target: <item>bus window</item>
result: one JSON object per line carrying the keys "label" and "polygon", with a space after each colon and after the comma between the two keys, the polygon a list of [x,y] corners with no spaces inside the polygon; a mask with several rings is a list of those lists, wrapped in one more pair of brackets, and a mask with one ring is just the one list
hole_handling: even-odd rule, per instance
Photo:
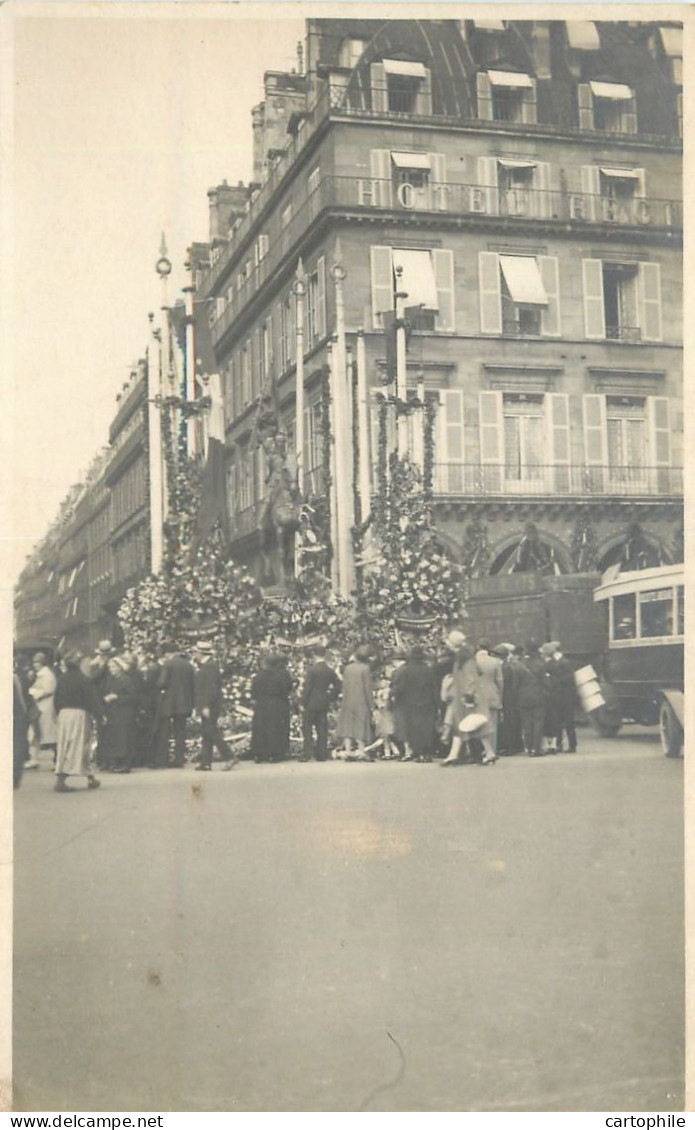
{"label": "bus window", "polygon": [[613,598],[613,639],[618,640],[636,638],[636,606],[634,593],[626,593]]}
{"label": "bus window", "polygon": [[684,636],[685,616],[684,601],[685,603],[685,591],[684,586],[678,586],[677,591],[677,623],[676,634],[679,636]]}
{"label": "bus window", "polygon": [[641,592],[640,597],[641,638],[668,637],[673,635],[673,589],[661,590]]}

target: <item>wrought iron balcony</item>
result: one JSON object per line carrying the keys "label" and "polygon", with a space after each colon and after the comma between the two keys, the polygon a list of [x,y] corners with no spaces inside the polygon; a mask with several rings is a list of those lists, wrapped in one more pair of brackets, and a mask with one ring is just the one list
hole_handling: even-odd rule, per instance
{"label": "wrought iron balcony", "polygon": [[436,463],[434,469],[434,494],[461,497],[492,496],[512,498],[519,497],[662,497],[677,498],[683,494],[683,468],[663,467],[561,465],[529,465],[521,466]]}
{"label": "wrought iron balcony", "polygon": [[[503,189],[472,183],[441,182],[432,181],[418,187],[375,178],[324,176],[313,192],[295,201],[294,215],[280,228],[277,215],[272,218],[266,231],[270,241],[264,257],[255,263],[251,246],[241,255],[226,285],[227,304],[212,317],[212,341],[216,345],[264,283],[273,277],[278,267],[324,211],[358,211],[363,214],[418,215],[464,217],[472,222],[497,220],[501,223],[555,223],[576,227],[577,232],[594,225],[613,228],[635,227],[681,231],[683,222],[682,202],[674,200],[636,197],[619,201],[586,193],[533,189]],[[231,261],[240,245],[242,231],[248,232],[250,215],[245,218],[208,278],[208,288]]]}

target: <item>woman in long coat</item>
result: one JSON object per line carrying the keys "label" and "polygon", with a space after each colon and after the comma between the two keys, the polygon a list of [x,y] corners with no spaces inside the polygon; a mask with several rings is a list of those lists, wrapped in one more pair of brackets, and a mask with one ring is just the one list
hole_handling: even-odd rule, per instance
{"label": "woman in long coat", "polygon": [[56,777],[55,792],[71,791],[65,782],[68,776],[86,776],[89,789],[99,788],[100,781],[94,775],[91,731],[93,717],[99,714],[102,709],[101,701],[90,679],[83,674],[79,667],[81,656],[76,653],[70,653],[64,657],[65,671],[58,679],[55,694],[55,707],[58,714],[57,731],[57,753],[55,769]]}
{"label": "woman in long coat", "polygon": [[373,689],[369,661],[369,648],[361,644],[355,651],[354,659],[348,663],[343,672],[342,701],[337,723],[336,736],[344,741],[344,754],[350,755],[354,744],[357,748],[357,756],[361,759],[366,758],[365,747],[372,739],[372,715],[374,708]]}
{"label": "woman in long coat", "polygon": [[137,706],[137,692],[132,680],[119,659],[111,658],[108,662],[108,673],[102,684],[102,694],[106,718],[106,723],[103,733],[106,750],[106,767],[116,773],[130,773],[133,756],[133,737],[135,714]]}
{"label": "woman in long coat", "polygon": [[484,753],[482,759],[482,764],[489,764],[497,760],[492,740],[493,728],[485,706],[486,688],[480,686],[480,680],[474,652],[467,644],[463,644],[456,653],[452,675],[452,694],[446,716],[446,723],[454,730],[450,751],[447,758],[440,764],[444,766],[460,763],[461,757],[461,749],[464,739],[460,729],[461,722],[472,713],[486,718],[486,723],[475,731],[475,737],[482,741]]}
{"label": "woman in long coat", "polygon": [[392,680],[392,693],[395,707],[401,715],[406,747],[405,759],[409,760],[415,757],[431,759],[436,743],[435,725],[439,706],[439,690],[435,673],[425,660],[423,649],[417,644],[412,649],[407,660],[395,673]]}
{"label": "woman in long coat", "polygon": [[293,682],[285,667],[284,657],[277,655],[269,655],[262,660],[261,669],[251,682],[251,693],[254,703],[250,752],[255,761],[281,761],[288,759],[290,748],[290,699],[293,689]]}

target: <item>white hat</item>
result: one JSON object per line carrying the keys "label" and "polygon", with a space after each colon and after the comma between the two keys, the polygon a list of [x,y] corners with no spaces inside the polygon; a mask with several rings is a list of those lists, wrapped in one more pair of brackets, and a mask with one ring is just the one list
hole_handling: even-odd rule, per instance
{"label": "white hat", "polygon": [[460,649],[466,643],[466,637],[464,633],[455,629],[450,632],[445,642],[446,647],[453,651]]}
{"label": "white hat", "polygon": [[463,718],[459,726],[459,731],[463,734],[470,736],[483,728],[488,724],[488,720],[487,716],[479,713],[472,713]]}

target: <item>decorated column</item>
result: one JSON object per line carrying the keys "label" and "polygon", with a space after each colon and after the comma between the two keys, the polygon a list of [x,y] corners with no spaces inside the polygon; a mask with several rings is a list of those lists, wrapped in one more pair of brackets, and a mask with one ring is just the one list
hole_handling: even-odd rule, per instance
{"label": "decorated column", "polygon": [[155,576],[161,572],[163,561],[163,533],[165,484],[162,451],[161,416],[161,335],[154,327],[154,315],[150,313],[151,337],[148,349],[147,360],[148,445],[149,453],[150,519],[150,545],[151,571]]}
{"label": "decorated column", "polygon": [[295,279],[292,288],[296,303],[296,381],[295,404],[295,437],[297,480],[298,489],[304,496],[304,446],[305,442],[304,431],[304,299],[306,291],[306,285],[303,264],[300,257],[298,264]]}
{"label": "decorated column", "polygon": [[[408,294],[401,289],[402,267],[398,266],[396,270],[397,279],[395,300],[396,304],[396,396],[399,403],[404,403],[407,399],[407,376],[405,314],[404,301]],[[404,413],[397,409],[397,452],[400,459],[404,458],[408,452],[408,436],[407,419]]]}
{"label": "decorated column", "polygon": [[331,584],[334,592],[339,592],[339,583],[338,560],[339,556],[337,510],[337,466],[335,437],[336,433],[336,422],[334,392],[334,354],[333,345],[330,340],[327,345],[327,365],[328,373],[327,378],[328,394],[327,399],[329,416],[326,429],[327,436],[323,441],[329,443],[330,488],[329,497],[330,523],[330,537],[332,549],[331,564]]}
{"label": "decorated column", "polygon": [[335,425],[334,433],[336,475],[336,509],[337,539],[335,547],[338,560],[338,592],[343,597],[348,597],[352,591],[354,579],[354,570],[352,536],[353,516],[352,461],[350,448],[351,432],[350,394],[348,384],[344,311],[344,282],[347,274],[340,260],[340,247],[336,243],[336,262],[330,270],[335,286],[336,310],[336,333],[333,351],[332,392]]}

